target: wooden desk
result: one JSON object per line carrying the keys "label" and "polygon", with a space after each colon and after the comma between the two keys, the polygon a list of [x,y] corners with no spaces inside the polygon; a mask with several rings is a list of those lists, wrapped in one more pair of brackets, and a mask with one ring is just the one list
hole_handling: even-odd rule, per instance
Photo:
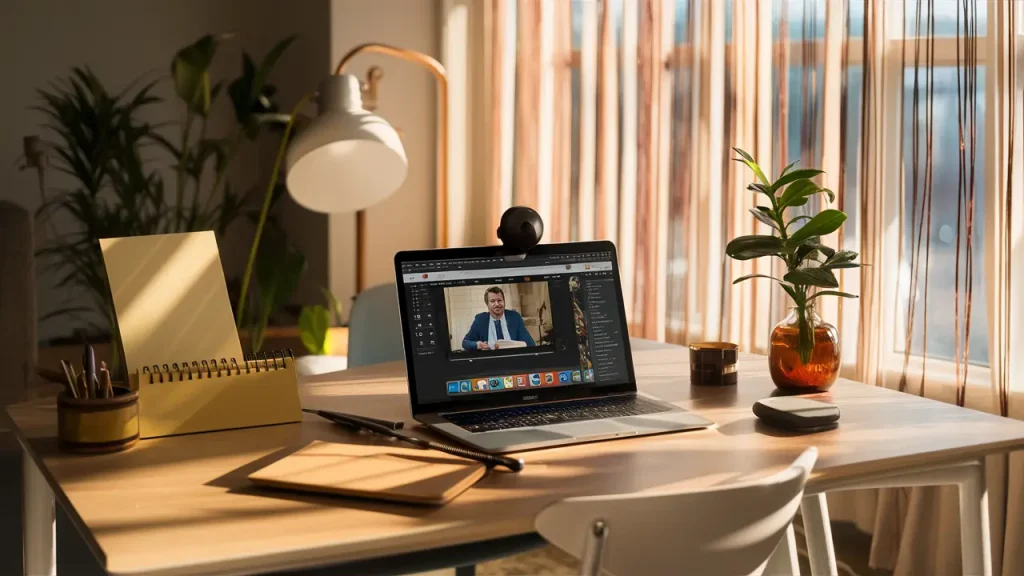
{"label": "wooden desk", "polygon": [[[751,412],[752,402],[773,392],[764,358],[748,355],[741,358],[739,386],[725,389],[690,388],[685,348],[665,346],[637,346],[634,356],[641,389],[705,415],[717,423],[716,429],[558,448],[522,454],[528,466],[521,474],[495,472],[447,506],[435,509],[256,490],[246,482],[246,475],[314,439],[367,442],[369,437],[351,435],[313,416],[298,424],[146,440],[125,453],[87,457],[66,455],[56,451],[54,404],[24,404],[7,409],[26,454],[27,505],[43,510],[53,496],[65,508],[103,565],[114,574],[233,574],[343,563],[531,533],[535,515],[548,504],[568,496],[707,486],[767,475],[787,465],[807,446],[817,446],[820,454],[803,506],[815,571],[830,569],[827,514],[820,491],[916,482],[961,484],[963,499],[965,573],[987,573],[987,516],[983,469],[977,462],[987,454],[1024,448],[1024,423],[870,386],[840,380],[823,399],[840,405],[843,417],[838,430],[795,437],[760,426]],[[403,365],[393,362],[314,379],[301,385],[303,405],[410,421]],[[33,562],[32,571],[49,570],[47,533],[50,519],[26,527],[27,562]]]}

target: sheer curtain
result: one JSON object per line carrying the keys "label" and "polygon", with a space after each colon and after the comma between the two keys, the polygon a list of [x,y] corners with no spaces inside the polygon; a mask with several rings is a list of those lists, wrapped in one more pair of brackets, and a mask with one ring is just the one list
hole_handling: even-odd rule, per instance
{"label": "sheer curtain", "polygon": [[[754,204],[745,167],[732,161],[731,146],[745,148],[772,175],[791,161],[827,170],[822,183],[837,192],[836,204],[850,216],[846,226],[825,243],[858,251],[868,267],[842,272],[841,290],[860,294],[860,300],[823,303],[822,315],[840,328],[844,347],[843,375],[870,385],[884,386],[1014,418],[1024,418],[1024,361],[1012,354],[1022,341],[1024,307],[1012,297],[1024,287],[1022,84],[1023,4],[979,0],[490,0],[481,14],[480,54],[484,54],[481,88],[483,152],[477,155],[488,178],[479,191],[487,217],[474,219],[475,238],[489,237],[503,209],[521,203],[538,209],[548,225],[547,241],[612,239],[618,247],[631,334],[678,343],[723,339],[739,343],[744,350],[765,353],[769,329],[785,314],[786,296],[767,283],[730,284],[741,275],[772,272],[773,262],[726,260],[723,245],[735,235],[770,232],[747,212]],[[843,493],[829,499],[833,517],[851,519],[874,536],[871,562],[903,574],[956,574],[961,571],[956,491],[947,487]],[[990,457],[988,472],[996,574],[1024,574],[1024,456]]]}

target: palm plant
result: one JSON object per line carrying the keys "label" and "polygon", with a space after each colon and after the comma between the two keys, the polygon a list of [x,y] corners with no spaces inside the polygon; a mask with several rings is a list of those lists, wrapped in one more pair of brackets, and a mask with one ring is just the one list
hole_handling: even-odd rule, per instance
{"label": "palm plant", "polygon": [[759,205],[750,210],[755,218],[772,229],[772,235],[750,235],[737,237],[726,245],[726,255],[737,260],[747,260],[762,257],[777,257],[785,264],[786,272],[782,279],[767,275],[753,274],[737,278],[732,284],[755,278],[765,278],[777,282],[794,302],[798,318],[800,359],[804,363],[809,363],[814,344],[814,331],[810,325],[807,310],[817,298],[825,295],[856,299],[855,295],[833,289],[840,287],[834,270],[860,267],[855,261],[858,253],[846,250],[836,250],[821,243],[821,237],[839,229],[848,217],[840,210],[826,209],[813,216],[799,215],[787,219],[787,210],[806,205],[811,197],[822,193],[831,203],[835,198],[833,192],[816,184],[812,179],[824,172],[818,169],[792,169],[796,163],[786,166],[775,181],[770,181],[759,166],[748,153],[738,148],[732,148],[741,157],[734,159],[747,165],[757,178],[747,189],[760,194],[768,200],[769,206]]}
{"label": "palm plant", "polygon": [[[87,295],[92,307],[62,307],[43,318],[72,313],[98,330],[116,334],[116,322],[97,239],[103,238],[207,230],[222,236],[239,216],[262,217],[245,196],[233,189],[227,175],[244,141],[256,141],[266,130],[286,124],[290,117],[278,113],[271,100],[275,90],[267,78],[294,37],[287,38],[275,45],[258,66],[248,54],[243,54],[241,74],[227,88],[237,125],[226,137],[208,134],[209,113],[223,90],[223,83],[210,81],[210,67],[222,37],[207,35],[177,52],[170,66],[175,95],[184,107],[184,117],[175,142],[163,134],[172,124],[152,124],[141,119],[163,101],[152,92],[159,81],[135,81],[118,93],[111,93],[89,68],[73,68],[69,76],[37,92],[41,103],[33,108],[44,114],[51,168],[72,178],[74,186],[52,195],[42,187],[42,205],[36,217],[47,218],[61,212],[74,223],[38,254],[45,259],[44,268],[56,272],[58,285]],[[271,311],[287,301],[304,266],[304,258],[277,236],[276,250],[265,259],[287,257],[291,265],[277,267],[265,262],[255,284],[268,294],[255,294],[259,306],[239,324],[265,326]],[[162,169],[170,162],[174,177],[172,185],[166,185]],[[267,207],[280,195],[269,189]]]}

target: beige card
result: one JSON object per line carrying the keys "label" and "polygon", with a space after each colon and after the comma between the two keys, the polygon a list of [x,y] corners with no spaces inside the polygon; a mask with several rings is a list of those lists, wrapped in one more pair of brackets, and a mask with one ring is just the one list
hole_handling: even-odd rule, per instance
{"label": "beige card", "polygon": [[102,239],[100,244],[108,277],[129,373],[150,365],[207,359],[236,358],[241,362],[242,353],[215,236],[212,231]]}
{"label": "beige card", "polygon": [[440,505],[446,503],[472,486],[486,474],[487,469],[484,464],[435,451],[393,446],[347,444],[314,441],[302,449],[255,472],[248,477],[254,484],[287,489],[421,504]]}

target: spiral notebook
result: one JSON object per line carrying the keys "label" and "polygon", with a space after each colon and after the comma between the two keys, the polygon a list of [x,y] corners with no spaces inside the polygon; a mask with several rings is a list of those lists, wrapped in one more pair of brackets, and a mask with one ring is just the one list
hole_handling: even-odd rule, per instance
{"label": "spiral notebook", "polygon": [[99,240],[120,333],[130,385],[139,391],[140,433],[143,438],[300,421],[301,413],[293,359],[282,353],[269,353],[256,360],[243,357],[214,232],[213,231],[103,239]]}

